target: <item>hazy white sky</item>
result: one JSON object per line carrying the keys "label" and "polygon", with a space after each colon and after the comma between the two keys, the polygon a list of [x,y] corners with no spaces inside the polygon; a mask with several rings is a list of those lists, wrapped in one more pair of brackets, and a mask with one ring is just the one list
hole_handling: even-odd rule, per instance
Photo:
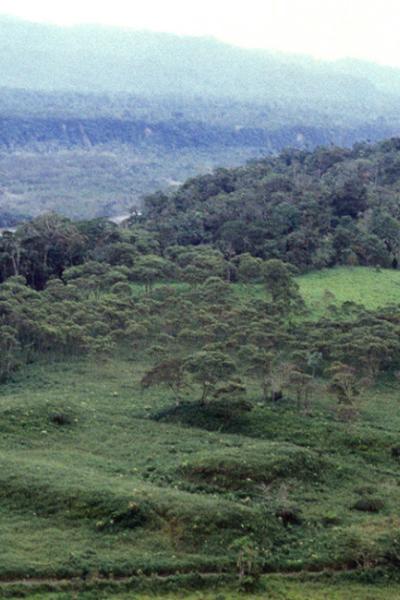
{"label": "hazy white sky", "polygon": [[211,35],[228,42],[247,47],[255,47],[310,54],[320,58],[335,58],[347,56],[363,58],[377,62],[400,66],[400,0],[106,0],[0,0],[0,14],[9,14],[36,21],[45,21],[61,24],[96,23],[193,35]]}

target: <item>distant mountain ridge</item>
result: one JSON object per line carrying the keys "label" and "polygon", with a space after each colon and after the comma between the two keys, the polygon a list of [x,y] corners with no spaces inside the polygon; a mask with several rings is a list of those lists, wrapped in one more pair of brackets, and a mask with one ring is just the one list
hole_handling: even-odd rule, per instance
{"label": "distant mountain ridge", "polygon": [[0,151],[12,151],[22,148],[46,151],[54,149],[81,147],[89,148],[101,145],[118,144],[131,145],[138,149],[154,146],[169,149],[227,147],[250,147],[268,153],[284,147],[310,148],[333,143],[348,147],[359,140],[378,141],[384,133],[391,135],[393,131],[391,127],[376,127],[365,125],[351,130],[335,126],[323,128],[288,124],[277,129],[243,127],[237,128],[218,126],[202,122],[172,121],[153,123],[107,118],[88,119],[36,118],[0,118]]}
{"label": "distant mountain ridge", "polygon": [[370,102],[376,107],[383,101],[390,101],[385,95],[400,94],[400,71],[357,61],[340,61],[336,63],[323,63],[312,59],[261,50],[249,50],[236,47],[206,37],[182,37],[171,34],[131,30],[88,25],[64,28],[46,24],[31,23],[12,18],[0,17],[0,87],[29,89],[102,92],[106,91],[164,95],[177,94],[188,96],[195,95],[249,99],[293,98],[340,103]]}

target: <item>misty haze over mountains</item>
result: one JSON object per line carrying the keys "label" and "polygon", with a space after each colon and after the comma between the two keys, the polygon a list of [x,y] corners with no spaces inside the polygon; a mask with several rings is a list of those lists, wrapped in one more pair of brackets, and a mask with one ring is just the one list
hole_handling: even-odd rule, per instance
{"label": "misty haze over mountains", "polygon": [[318,101],[355,103],[359,102],[390,103],[394,96],[400,94],[400,71],[356,60],[343,60],[330,63],[317,61],[311,58],[261,50],[248,50],[228,45],[211,38],[195,37],[182,37],[171,34],[137,31],[86,25],[64,28],[53,25],[31,23],[4,17],[0,19],[1,58],[1,86],[28,89],[104,92],[128,92],[137,94],[230,97],[265,101],[287,97]]}
{"label": "misty haze over mountains", "polygon": [[141,195],[217,166],[232,166],[288,146],[310,149],[321,144],[350,145],[357,141],[375,140],[400,134],[400,70],[350,59],[327,63],[306,57],[233,47],[210,38],[194,38],[93,26],[62,28],[52,25],[34,24],[3,16],[0,21],[0,225],[14,215],[22,219],[53,208],[75,218],[117,214],[140,202]]}

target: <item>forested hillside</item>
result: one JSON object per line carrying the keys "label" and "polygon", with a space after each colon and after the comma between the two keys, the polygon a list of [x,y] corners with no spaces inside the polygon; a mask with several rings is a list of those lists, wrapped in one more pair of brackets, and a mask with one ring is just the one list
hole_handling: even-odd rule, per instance
{"label": "forested hillside", "polygon": [[48,215],[20,226],[14,234],[4,235],[0,242],[3,250],[0,275],[3,280],[14,274],[25,274],[36,287],[42,287],[50,276],[60,276],[66,267],[101,258],[131,267],[139,254],[153,254],[165,261],[175,261],[181,252],[209,250],[219,256],[225,266],[228,278],[235,280],[237,262],[242,255],[252,258],[255,268],[258,260],[280,259],[301,271],[341,265],[355,265],[398,268],[400,247],[400,220],[399,205],[400,183],[400,142],[397,137],[375,145],[357,144],[351,150],[337,147],[319,148],[314,151],[287,150],[275,157],[266,158],[235,169],[218,169],[214,173],[190,179],[169,194],[158,192],[145,198],[142,212],[133,212],[125,230],[104,221],[83,221],[75,223],[55,215]]}
{"label": "forested hillside", "polygon": [[275,158],[268,158],[237,169],[217,171],[213,174],[191,179],[169,196],[159,193],[146,198],[142,217],[137,220],[159,240],[161,248],[172,244],[185,245],[211,244],[223,252],[226,258],[245,253],[261,258],[279,258],[301,269],[330,267],[339,264],[354,264],[398,267],[400,217],[399,210],[400,175],[400,139],[393,139],[376,145],[358,144],[351,149],[321,148],[313,152],[297,151],[285,151]]}

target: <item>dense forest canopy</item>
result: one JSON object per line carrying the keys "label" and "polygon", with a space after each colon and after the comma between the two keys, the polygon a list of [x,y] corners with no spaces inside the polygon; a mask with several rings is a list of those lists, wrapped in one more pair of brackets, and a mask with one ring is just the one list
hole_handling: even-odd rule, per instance
{"label": "dense forest canopy", "polygon": [[352,149],[320,148],[313,152],[297,151],[286,151],[274,158],[269,158],[232,170],[221,169],[212,174],[191,179],[169,196],[156,194],[146,198],[143,216],[137,220],[159,240],[161,248],[173,244],[188,246],[210,243],[227,257],[248,253],[261,259],[279,258],[301,269],[320,268],[343,264],[380,265],[397,267],[399,256],[399,223],[400,143],[397,138],[376,145],[358,144]]}
{"label": "dense forest canopy", "polygon": [[398,268],[400,247],[399,241],[400,221],[399,205],[400,183],[400,140],[395,138],[375,145],[358,144],[351,149],[324,146],[312,152],[288,150],[275,157],[266,158],[235,169],[217,169],[214,173],[190,179],[170,194],[159,192],[145,198],[143,211],[133,213],[124,229],[102,220],[75,223],[55,215],[42,216],[17,228],[15,233],[4,234],[1,240],[1,276],[3,280],[12,275],[24,275],[33,286],[41,288],[51,276],[62,277],[64,268],[91,260],[105,260],[111,264],[131,268],[141,256],[152,255],[184,270],[193,260],[179,258],[185,254],[197,261],[203,256],[220,257],[229,278],[236,279],[238,262],[243,254],[257,260],[280,259],[302,271],[340,265],[360,265]]}

